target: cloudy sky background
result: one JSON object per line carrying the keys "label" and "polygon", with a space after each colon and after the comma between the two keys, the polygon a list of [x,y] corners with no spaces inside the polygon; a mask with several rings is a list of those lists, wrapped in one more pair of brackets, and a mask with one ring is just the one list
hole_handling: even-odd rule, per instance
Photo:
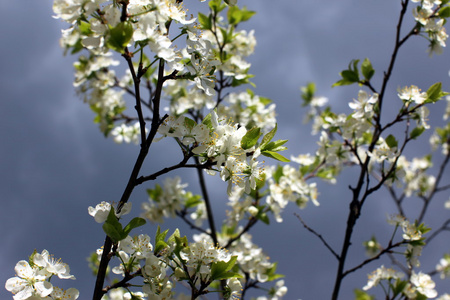
{"label": "cloudy sky background", "polygon": [[[13,276],[16,262],[27,257],[34,250],[46,249],[69,264],[77,280],[68,282],[55,280],[54,285],[79,288],[82,300],[91,297],[94,280],[84,258],[103,244],[104,236],[101,228],[87,213],[87,207],[103,201],[117,201],[123,190],[139,149],[130,145],[117,146],[110,139],[105,139],[92,121],[94,115],[76,95],[72,86],[74,57],[64,56],[58,42],[61,31],[66,25],[52,18],[52,0],[37,1],[33,0],[10,1],[2,0],[0,4],[2,45],[0,49],[1,133],[3,140],[0,147],[2,208],[0,212],[1,246],[0,251],[0,283]],[[254,56],[250,58],[257,94],[273,99],[277,105],[279,138],[289,139],[287,155],[314,152],[316,137],[310,137],[310,128],[301,126],[305,110],[301,110],[299,87],[310,81],[316,82],[320,95],[327,96],[337,111],[349,111],[347,105],[357,94],[357,86],[330,89],[338,79],[338,73],[347,66],[351,59],[369,57],[376,71],[374,86],[379,89],[382,73],[387,67],[394,42],[395,27],[400,9],[400,1],[384,0],[260,1],[240,0],[248,9],[257,11],[255,17],[245,25],[246,29],[254,28],[258,44]],[[328,299],[333,286],[336,262],[319,240],[304,229],[292,212],[300,213],[308,224],[323,235],[336,250],[340,249],[345,227],[352,172],[346,172],[340,185],[321,185],[319,200],[321,207],[308,206],[303,212],[291,205],[284,213],[285,223],[268,226],[261,224],[253,231],[254,242],[262,246],[273,261],[279,261],[279,272],[285,275],[289,292],[285,299]],[[433,83],[442,81],[444,89],[449,90],[450,52],[431,58],[426,54],[427,42],[416,36],[401,50],[385,101],[396,101],[396,87],[414,84],[425,90]],[[368,202],[355,233],[354,249],[373,234],[386,232],[384,242],[392,229],[385,224],[385,214],[396,211],[385,194]],[[366,274],[383,263],[377,262],[345,279],[340,299],[353,298],[352,288],[361,288],[367,280]],[[448,234],[440,245],[436,241],[423,258],[424,271],[430,271],[444,252],[449,251]],[[216,178],[209,178],[218,220],[225,207],[224,192],[227,187]],[[441,209],[448,196],[442,195],[431,208],[441,212],[426,220],[434,229],[449,215]],[[158,157],[158,165],[147,164],[142,174],[148,174],[179,160],[175,154]],[[136,213],[142,201],[146,200],[145,191],[153,182],[137,189],[132,198]],[[364,257],[361,249],[353,250],[348,261],[348,267],[358,264]],[[442,103],[434,105],[430,123],[441,124],[439,113],[446,106]],[[181,222],[173,221],[162,226],[172,230],[178,227],[188,235]],[[422,154],[429,149],[427,145],[416,143],[412,146]],[[145,232],[153,236],[156,227],[148,225],[136,233]],[[2,288],[0,292],[0,299],[11,299],[11,294]],[[449,284],[436,279],[442,292]],[[412,16],[408,13],[406,29],[413,25]],[[189,187],[196,192],[200,189],[193,180]],[[152,154],[162,150],[163,145],[156,145]],[[447,174],[443,180],[450,182]],[[180,176],[191,174],[183,171]]]}

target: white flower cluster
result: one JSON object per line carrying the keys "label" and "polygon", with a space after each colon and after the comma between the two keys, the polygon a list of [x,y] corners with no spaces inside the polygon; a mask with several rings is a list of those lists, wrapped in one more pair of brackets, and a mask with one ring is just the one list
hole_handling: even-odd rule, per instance
{"label": "white flower cluster", "polygon": [[449,278],[450,276],[450,254],[445,254],[443,258],[440,259],[439,263],[436,267],[436,271],[440,273],[440,278],[442,279]]}
{"label": "white flower cluster", "polygon": [[210,110],[214,108],[216,104],[212,96],[207,95],[202,89],[198,89],[196,85],[192,85],[189,81],[183,80],[172,80],[166,82],[164,86],[164,93],[168,96],[170,103],[169,107],[167,109],[169,112],[171,117],[178,117],[191,110],[198,111],[202,110],[204,108]]}
{"label": "white flower cluster", "polygon": [[269,259],[262,249],[253,243],[251,234],[244,233],[241,238],[233,243],[229,249],[232,255],[238,255],[238,261],[242,271],[246,274],[252,279],[261,282],[265,282],[269,280],[270,270],[274,267],[274,263],[269,261]]}
{"label": "white flower cluster", "polygon": [[420,267],[419,256],[421,255],[422,249],[424,245],[423,239],[423,234],[430,230],[422,224],[410,223],[407,219],[400,215],[394,215],[388,217],[388,223],[402,228],[403,233],[402,236],[403,240],[407,243],[407,247],[404,253],[404,255],[410,267]]}
{"label": "white flower cluster", "polygon": [[[277,222],[282,222],[281,213],[290,201],[297,204],[300,208],[304,208],[310,199],[316,207],[320,204],[317,200],[318,193],[317,190],[316,183],[306,183],[302,175],[298,169],[289,165],[285,165],[281,168],[271,167],[266,174],[268,180],[269,194],[266,199],[266,202],[274,215]],[[306,159],[299,162],[307,163]],[[295,157],[291,159],[295,161]],[[277,175],[281,173],[281,177]]]}
{"label": "white flower cluster", "polygon": [[218,115],[225,116],[237,123],[241,124],[245,124],[246,128],[249,129],[256,127],[264,129],[267,131],[275,127],[276,122],[275,111],[276,105],[265,98],[253,94],[248,91],[247,92],[231,93],[225,97],[224,101],[226,105],[220,105],[218,108]]}
{"label": "white flower cluster", "polygon": [[[138,144],[140,140],[140,126],[139,122],[135,122],[134,124],[130,126],[124,123],[121,124],[113,129],[110,134],[113,136],[113,140],[117,143],[119,144],[125,142],[125,143],[129,143],[133,142],[134,144]],[[148,132],[147,128],[145,132]]]}
{"label": "white flower cluster", "polygon": [[[230,261],[232,255],[227,250],[215,247],[209,242],[205,240],[192,243],[183,246],[181,250],[176,250],[177,246],[173,240],[157,253],[154,253],[154,246],[151,244],[149,235],[142,234],[134,237],[129,236],[120,242],[117,249],[117,254],[121,263],[112,269],[113,273],[123,275],[133,273],[140,274],[143,278],[142,292],[132,292],[133,296],[143,299],[144,296],[150,299],[184,299],[183,295],[175,296],[176,292],[173,289],[177,282],[186,280],[200,288],[206,288],[212,281],[212,268],[213,264]],[[227,287],[230,291],[230,297],[238,294],[241,289],[241,284],[235,279],[231,279],[227,281]],[[121,289],[112,289],[108,295],[109,299],[120,299],[117,297],[122,296],[126,299],[132,295],[125,296],[126,292]]]}
{"label": "white flower cluster", "polygon": [[431,160],[428,156],[421,158],[413,158],[412,161],[408,161],[405,156],[400,156],[398,160],[395,172],[396,182],[399,187],[402,187],[406,196],[409,197],[413,195],[417,195],[421,196],[426,195],[434,188],[436,180],[435,176],[426,173],[432,166]]}
{"label": "white flower cluster", "polygon": [[[378,94],[369,95],[365,90],[360,90],[358,93],[358,98],[348,104],[353,111],[350,118],[344,114],[335,115],[326,110],[321,114],[321,121],[315,121],[316,126],[313,131],[315,132],[320,130],[317,126],[321,125],[321,140],[319,144],[320,146],[318,153],[324,158],[330,155],[340,159],[344,158],[341,154],[346,151],[341,151],[343,147],[342,142],[329,138],[329,131],[336,132],[344,139],[350,141],[354,141],[359,144],[364,140],[364,134],[371,132],[373,128],[371,120],[374,115],[374,108],[378,101]],[[328,161],[334,161],[336,160],[327,158]],[[333,155],[334,152],[337,156]]]}
{"label": "white flower cluster", "polygon": [[[435,132],[433,134],[430,138],[430,143],[433,150],[435,150],[439,148],[441,149],[441,153],[446,156],[449,153],[450,149],[450,122],[448,122],[444,127],[440,128],[436,128]],[[446,100],[449,102],[450,104],[450,100]]]}
{"label": "white flower cluster", "polygon": [[[242,30],[240,31],[234,32],[232,40],[227,41],[222,51],[227,54],[227,59],[225,59],[221,65],[217,66],[218,70],[223,71],[224,75],[232,77],[236,80],[246,80],[251,75],[247,74],[251,64],[244,59],[253,53],[256,45],[256,41],[253,29],[249,32]],[[213,41],[220,45],[224,45],[224,38],[222,30],[214,33],[209,31],[204,32],[205,39]]]}
{"label": "white flower cluster", "polygon": [[[164,136],[178,138],[185,145],[194,144],[193,153],[200,156],[203,163],[209,162],[216,164],[222,180],[228,182],[228,193],[230,196],[233,183],[245,189],[245,193],[250,193],[251,189],[256,189],[256,183],[262,176],[264,169],[259,166],[257,159],[261,152],[259,148],[252,147],[245,150],[241,147],[241,142],[247,131],[245,127],[238,124],[231,124],[220,119],[215,111],[211,111],[211,128],[203,124],[194,124],[188,119],[182,116],[177,118],[170,117],[159,127],[158,132]],[[215,175],[217,170],[207,170],[209,175]]]}
{"label": "white flower cluster", "polygon": [[[125,102],[123,98],[125,91],[112,89],[116,86],[118,80],[114,71],[110,67],[119,65],[119,61],[115,60],[111,58],[111,53],[107,53],[103,55],[91,55],[90,57],[80,56],[78,61],[74,63],[75,71],[76,69],[74,85],[77,89],[78,94],[82,95],[85,101],[97,115],[95,121],[100,126],[100,130],[106,134],[108,134],[113,126],[113,122],[115,117],[126,109]],[[122,81],[127,80],[125,77]]]}
{"label": "white flower cluster", "polygon": [[70,269],[68,265],[59,260],[54,259],[47,250],[44,250],[40,253],[34,252],[28,261],[22,260],[17,263],[15,267],[16,276],[7,280],[5,286],[6,289],[14,294],[13,299],[16,300],[24,300],[31,299],[35,300],[54,299],[77,299],[79,295],[79,291],[75,288],[71,288],[64,290],[51,284],[49,279],[53,276],[56,276],[61,279],[76,279],[73,275],[70,274]]}
{"label": "white flower cluster", "polygon": [[440,0],[412,0],[412,2],[418,2],[421,4],[413,9],[413,14],[416,21],[420,23],[424,31],[428,34],[428,38],[430,42],[429,50],[430,56],[434,53],[438,54],[442,54],[442,47],[445,47],[448,36],[444,26],[445,22],[445,18],[439,18],[439,14],[436,11],[436,6],[442,5]]}
{"label": "white flower cluster", "polygon": [[[273,280],[272,276],[278,278],[275,273],[276,263],[270,262],[268,257],[261,248],[254,244],[252,240],[252,236],[248,233],[244,233],[241,238],[233,242],[226,253],[231,256],[237,256],[237,263],[240,267],[240,272],[242,276],[241,282],[244,283],[244,278],[252,280],[261,283]],[[269,297],[261,296],[256,299],[277,300],[281,300],[283,296],[287,293],[287,288],[284,284],[284,280],[279,280],[269,292]],[[211,243],[211,236],[204,234],[194,235],[193,239],[197,242]],[[226,237],[222,235],[218,237],[220,243],[226,243]],[[240,288],[241,283],[239,285]]]}
{"label": "white flower cluster", "polygon": [[[124,8],[114,2],[103,0],[72,1],[62,0],[55,0],[53,6],[55,17],[70,23],[70,28],[63,31],[61,42],[62,47],[75,53],[84,49],[89,52],[89,56],[80,56],[79,61],[74,64],[76,71],[74,84],[78,91],[96,114],[95,122],[99,123],[101,131],[106,135],[111,135],[116,142],[137,142],[140,129],[126,124],[136,119],[125,116],[126,107],[123,97],[125,93],[135,95],[133,91],[133,81],[129,69],[122,79],[118,78],[112,67],[117,67],[119,62],[111,58],[114,50],[122,53],[125,46],[131,47],[136,45],[136,52],[142,51],[146,45],[156,58],[164,59],[166,63],[166,72],[170,73],[174,71],[178,72],[181,78],[192,80],[195,84],[196,89],[190,89],[191,93],[210,100],[215,93],[214,87],[215,83],[214,71],[219,62],[216,58],[212,43],[202,35],[197,26],[193,24],[194,18],[187,19],[186,12],[181,2],[174,0],[128,1]],[[185,48],[175,45],[169,37],[167,25],[171,20],[184,25],[182,29],[187,38]],[[146,64],[146,71],[152,64],[145,54],[141,61]],[[122,45],[121,35],[126,35],[127,44]],[[152,71],[148,70],[148,79],[152,76]],[[126,8],[126,14],[120,10]],[[178,111],[184,108],[180,107],[174,110]],[[117,125],[120,120],[126,121]],[[122,19],[126,15],[126,20]]]}
{"label": "white flower cluster", "polygon": [[190,215],[191,218],[197,226],[201,226],[203,221],[206,219],[205,205],[200,196],[194,195],[190,192],[188,192],[184,189],[189,185],[186,183],[181,184],[181,178],[177,176],[174,178],[166,178],[162,187],[157,184],[155,188],[147,190],[149,197],[149,201],[142,204],[142,217],[152,222],[162,223],[165,218],[171,218],[175,217],[177,213],[186,212],[188,208],[195,207],[196,209]]}
{"label": "white flower cluster", "polygon": [[[409,299],[416,299],[419,293],[424,296],[430,299],[436,298],[438,294],[435,289],[435,284],[429,275],[421,272],[417,273],[413,271],[408,281],[403,285],[403,289],[399,291]],[[406,275],[403,273],[390,268],[386,268],[382,266],[367,276],[369,277],[368,283],[363,288],[363,290],[367,290],[378,285],[381,281],[386,280],[392,285],[393,284],[400,286],[401,280]]]}

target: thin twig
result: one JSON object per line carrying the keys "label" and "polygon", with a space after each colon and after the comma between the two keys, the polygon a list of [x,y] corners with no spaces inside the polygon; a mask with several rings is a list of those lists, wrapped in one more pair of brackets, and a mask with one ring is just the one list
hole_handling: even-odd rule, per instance
{"label": "thin twig", "polygon": [[325,246],[333,255],[337,260],[341,260],[339,256],[325,240],[323,237],[323,236],[318,233],[313,229],[309,227],[297,213],[293,214],[297,217],[304,227],[305,228],[319,238]]}

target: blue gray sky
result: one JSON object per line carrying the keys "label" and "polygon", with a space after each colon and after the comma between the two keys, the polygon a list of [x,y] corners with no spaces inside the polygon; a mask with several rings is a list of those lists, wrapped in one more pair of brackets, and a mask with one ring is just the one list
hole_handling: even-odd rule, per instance
{"label": "blue gray sky", "polygon": [[[65,282],[64,287],[77,287],[81,293],[80,299],[90,299],[94,282],[84,258],[103,244],[104,235],[101,228],[87,213],[87,207],[103,201],[117,201],[125,185],[138,151],[137,147],[128,145],[119,146],[104,138],[92,121],[94,115],[76,95],[72,85],[74,57],[64,56],[58,42],[61,29],[67,28],[65,24],[52,18],[52,0],[37,1],[33,0],[9,1],[1,0],[0,34],[2,38],[0,78],[0,129],[3,141],[0,145],[0,155],[2,208],[0,214],[1,241],[3,245],[0,249],[0,283],[13,276],[16,262],[27,257],[34,250],[46,249],[70,265],[77,281]],[[254,55],[250,58],[257,94],[273,99],[277,105],[279,138],[289,139],[287,155],[314,152],[316,137],[310,137],[310,128],[302,125],[305,110],[301,109],[299,87],[310,81],[316,82],[319,95],[327,96],[338,111],[348,111],[347,103],[356,98],[358,87],[330,88],[338,79],[338,73],[346,67],[351,59],[368,57],[376,70],[374,85],[378,88],[394,45],[395,27],[400,9],[400,1],[384,0],[261,1],[237,0],[258,13],[244,26],[248,29],[254,28],[258,44]],[[321,207],[308,206],[304,211],[292,206],[284,212],[285,223],[268,226],[261,224],[252,232],[255,242],[264,248],[273,261],[278,261],[279,272],[284,274],[289,291],[285,299],[329,299],[337,263],[320,241],[303,228],[293,213],[300,213],[308,224],[323,235],[333,247],[340,250],[350,193],[347,187],[353,174],[350,170],[343,174],[341,184],[333,186],[321,184],[319,200]],[[426,54],[427,42],[417,36],[401,50],[389,88],[387,101],[396,101],[396,87],[414,84],[425,89],[437,81],[442,81],[444,89],[449,90],[450,52],[430,58]],[[385,194],[367,204],[355,234],[355,249],[374,233],[382,234],[391,230],[385,223],[385,214],[394,212],[394,208]],[[366,274],[381,264],[377,262],[345,280],[340,299],[352,299],[352,289],[362,287],[366,281]],[[448,242],[433,245],[433,250],[423,258],[424,272],[434,267],[442,253],[450,250]],[[218,215],[224,208],[226,186],[211,178]],[[133,197],[136,212],[141,202],[146,200],[145,190],[151,184],[137,189]],[[352,266],[364,259],[362,250],[353,249],[347,265]],[[161,167],[178,160],[167,155],[160,158]],[[183,223],[175,221],[162,226],[173,230],[179,225],[183,234]],[[444,211],[427,221],[438,227],[437,219],[450,213]],[[448,196],[438,199],[432,209],[440,210]],[[147,165],[143,173],[158,170],[158,165]],[[430,122],[440,124],[440,116],[432,113]],[[11,299],[11,294],[2,288],[0,298]],[[428,150],[427,145],[415,144],[419,152]],[[144,230],[152,235],[156,227],[148,225]],[[436,104],[432,111],[442,111],[444,104]],[[412,17],[409,13],[406,29],[413,25]],[[190,189],[199,192],[196,183],[190,182]],[[155,154],[163,148],[159,146],[153,149]]]}

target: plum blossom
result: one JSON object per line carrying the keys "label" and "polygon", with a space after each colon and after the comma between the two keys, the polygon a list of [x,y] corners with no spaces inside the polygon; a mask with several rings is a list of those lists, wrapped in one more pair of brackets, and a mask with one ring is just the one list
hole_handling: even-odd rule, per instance
{"label": "plum blossom", "polygon": [[33,262],[38,266],[45,269],[49,273],[52,275],[57,275],[61,279],[75,279],[74,275],[68,274],[70,273],[70,269],[68,265],[64,263],[60,260],[56,260],[51,256],[47,250],[43,250],[42,253],[36,253],[33,257]]}
{"label": "plum blossom", "polygon": [[[90,215],[94,218],[97,223],[101,223],[105,222],[108,216],[111,209],[111,205],[109,202],[103,201],[99,204],[97,204],[95,208],[91,206],[88,207],[89,216]],[[123,205],[121,212],[119,214],[115,213],[117,217],[128,214],[131,210],[132,206],[132,202],[128,202]]]}
{"label": "plum blossom", "polygon": [[357,119],[364,118],[370,118],[373,114],[373,109],[374,105],[378,102],[378,94],[374,94],[371,96],[366,92],[362,90],[360,90],[358,94],[358,99],[353,102],[349,103],[349,107],[353,109],[354,113],[352,114],[353,118]]}
{"label": "plum blossom", "polygon": [[16,277],[11,278],[6,281],[5,288],[14,294],[14,300],[24,300],[30,297],[35,295],[41,297],[45,297],[49,295],[53,291],[53,287],[51,283],[46,280],[48,277],[45,271],[37,267],[32,267],[26,260],[22,260],[17,263],[15,267]]}
{"label": "plum blossom", "polygon": [[428,97],[426,92],[421,92],[421,91],[417,86],[413,85],[398,90],[398,97],[402,100],[406,102],[413,102],[417,104],[422,104],[427,98]]}
{"label": "plum blossom", "polygon": [[367,283],[363,288],[363,290],[367,290],[378,285],[381,280],[389,280],[394,279],[392,280],[400,279],[404,277],[404,274],[395,270],[390,268],[386,268],[382,265],[381,267],[372,272],[368,277],[369,278]]}
{"label": "plum blossom", "polygon": [[435,283],[428,274],[421,273],[423,272],[415,273],[413,270],[410,280],[411,284],[415,287],[416,291],[425,296],[428,298],[434,298],[438,295],[435,289]]}

